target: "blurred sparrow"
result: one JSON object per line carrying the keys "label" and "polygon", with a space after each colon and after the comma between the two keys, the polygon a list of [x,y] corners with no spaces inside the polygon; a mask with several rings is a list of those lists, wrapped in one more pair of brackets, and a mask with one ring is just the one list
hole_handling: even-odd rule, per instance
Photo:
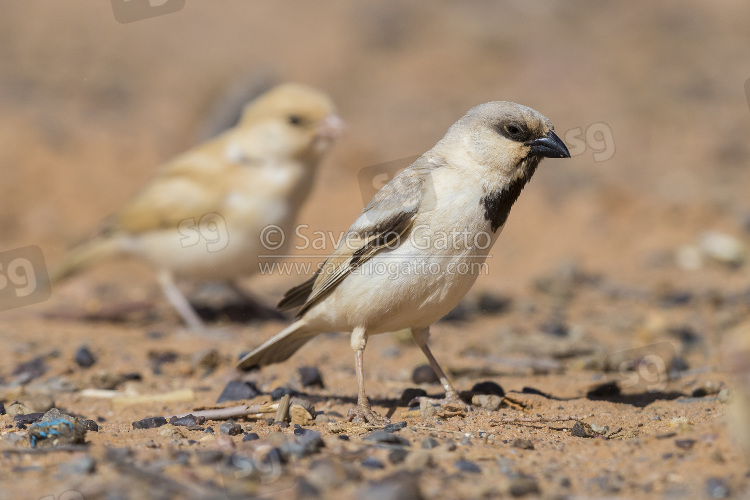
{"label": "blurred sparrow", "polygon": [[183,154],[162,167],[155,178],[122,209],[108,220],[96,236],[71,250],[53,275],[53,282],[67,277],[94,261],[107,256],[128,255],[143,258],[156,268],[159,282],[166,296],[192,330],[203,330],[202,322],[188,301],[175,284],[175,277],[228,282],[258,272],[259,256],[282,255],[288,246],[275,239],[264,241],[263,229],[272,228],[277,232],[289,233],[300,208],[310,192],[316,167],[333,142],[343,131],[344,123],[335,113],[334,106],[327,95],[300,84],[284,84],[272,89],[247,105],[240,121],[235,127]]}
{"label": "blurred sparrow", "polygon": [[238,368],[249,369],[285,360],[317,334],[330,331],[351,331],[351,345],[355,355],[359,403],[348,413],[349,420],[379,424],[388,421],[372,410],[364,389],[363,352],[369,335],[411,328],[413,338],[422,350],[446,391],[444,404],[465,406],[427,346],[429,327],[455,307],[473,285],[492,245],[503,228],[512,206],[544,157],[567,158],[569,153],[548,119],[531,108],[508,102],[490,102],[474,108],[452,126],[440,142],[382,188],[362,212],[314,277],[287,292],[278,308],[282,310],[299,308],[297,321],[239,361]]}

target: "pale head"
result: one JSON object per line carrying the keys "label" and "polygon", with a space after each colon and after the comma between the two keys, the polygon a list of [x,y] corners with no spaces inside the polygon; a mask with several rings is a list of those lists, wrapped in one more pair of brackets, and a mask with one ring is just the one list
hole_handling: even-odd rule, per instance
{"label": "pale head", "polygon": [[[540,113],[528,107],[516,103],[501,101],[495,101],[476,106],[452,126],[441,143],[445,143],[441,149],[441,153],[448,151],[464,151],[471,161],[465,163],[481,169],[480,175],[499,176],[511,181],[519,177],[529,177],[542,157],[565,158],[571,156],[564,144],[554,132],[554,128],[550,120]],[[462,148],[454,148],[457,142],[461,144]]]}
{"label": "pale head", "polygon": [[245,107],[239,126],[264,144],[264,149],[283,152],[291,157],[306,160],[317,160],[343,132],[345,124],[335,113],[335,106],[327,95],[308,86],[292,83],[286,83],[273,88],[260,96]]}

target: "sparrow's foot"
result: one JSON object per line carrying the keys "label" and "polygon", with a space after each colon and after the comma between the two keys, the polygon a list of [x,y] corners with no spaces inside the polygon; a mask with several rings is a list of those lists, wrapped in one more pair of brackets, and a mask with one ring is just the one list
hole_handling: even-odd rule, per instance
{"label": "sparrow's foot", "polygon": [[390,423],[390,419],[382,416],[372,410],[369,406],[359,404],[349,409],[346,420],[357,424],[364,424],[368,423],[374,425],[385,425]]}

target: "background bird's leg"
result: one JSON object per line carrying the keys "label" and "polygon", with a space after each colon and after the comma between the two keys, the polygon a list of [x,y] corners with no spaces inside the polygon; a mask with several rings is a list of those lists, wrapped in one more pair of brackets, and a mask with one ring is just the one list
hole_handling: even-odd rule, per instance
{"label": "background bird's leg", "polygon": [[383,425],[389,423],[389,419],[381,416],[372,410],[364,388],[364,378],[363,355],[367,340],[367,336],[364,328],[358,328],[353,331],[351,341],[352,348],[355,352],[355,364],[358,386],[358,394],[356,407],[350,409],[347,416],[347,420],[356,423],[368,423],[376,425]]}
{"label": "background bird's leg", "polygon": [[206,330],[204,324],[187,299],[177,286],[172,273],[166,270],[159,270],[157,277],[159,283],[166,297],[191,330],[197,333],[204,333]]}
{"label": "background bird's leg", "polygon": [[446,392],[445,399],[438,401],[445,406],[456,406],[467,409],[471,409],[471,407],[465,403],[461,399],[458,393],[449,379],[440,366],[427,345],[429,337],[429,327],[418,329],[412,327],[412,337],[416,343],[421,349]]}

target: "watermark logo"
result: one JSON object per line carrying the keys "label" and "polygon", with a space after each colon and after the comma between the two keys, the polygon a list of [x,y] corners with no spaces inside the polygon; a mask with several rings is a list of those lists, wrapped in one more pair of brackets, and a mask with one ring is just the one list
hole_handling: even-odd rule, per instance
{"label": "watermark logo", "polygon": [[361,169],[358,174],[358,181],[364,206],[366,206],[379,190],[420,157],[416,155],[395,160],[368,166]]}
{"label": "watermark logo", "polygon": [[120,23],[124,24],[178,12],[185,7],[185,0],[111,0],[112,7],[115,19]]}
{"label": "watermark logo", "polygon": [[51,286],[43,254],[39,246],[28,246],[0,253],[0,311],[16,308],[45,301],[51,297]]}
{"label": "watermark logo", "polygon": [[270,495],[294,487],[297,481],[297,475],[293,455],[288,453],[282,453],[282,450],[289,447],[289,442],[286,436],[278,434],[279,439],[284,439],[284,443],[279,446],[269,441],[261,440],[253,442],[252,446],[232,454],[220,465],[220,471],[226,493],[231,498],[236,498],[248,496],[252,497]]}
{"label": "watermark logo", "polygon": [[573,128],[566,131],[564,135],[564,141],[568,147],[571,157],[582,155],[588,151],[589,149],[593,151],[593,158],[595,162],[602,162],[611,159],[615,153],[615,147],[614,136],[611,128],[606,122],[599,122],[589,125],[584,131],[582,127]]}
{"label": "watermark logo", "polygon": [[178,231],[180,235],[180,243],[183,248],[192,247],[205,242],[207,251],[211,253],[223,250],[228,246],[230,239],[227,225],[225,220],[219,213],[211,213],[203,215],[198,221],[195,217],[182,220],[178,225]]}
{"label": "watermark logo", "polygon": [[676,389],[675,384],[679,384],[680,372],[672,369],[673,360],[677,357],[674,346],[668,342],[662,342],[612,354],[607,357],[606,366],[618,373],[620,378],[620,387],[624,390],[631,392],[646,392],[650,393],[666,391],[669,385],[672,389]]}

